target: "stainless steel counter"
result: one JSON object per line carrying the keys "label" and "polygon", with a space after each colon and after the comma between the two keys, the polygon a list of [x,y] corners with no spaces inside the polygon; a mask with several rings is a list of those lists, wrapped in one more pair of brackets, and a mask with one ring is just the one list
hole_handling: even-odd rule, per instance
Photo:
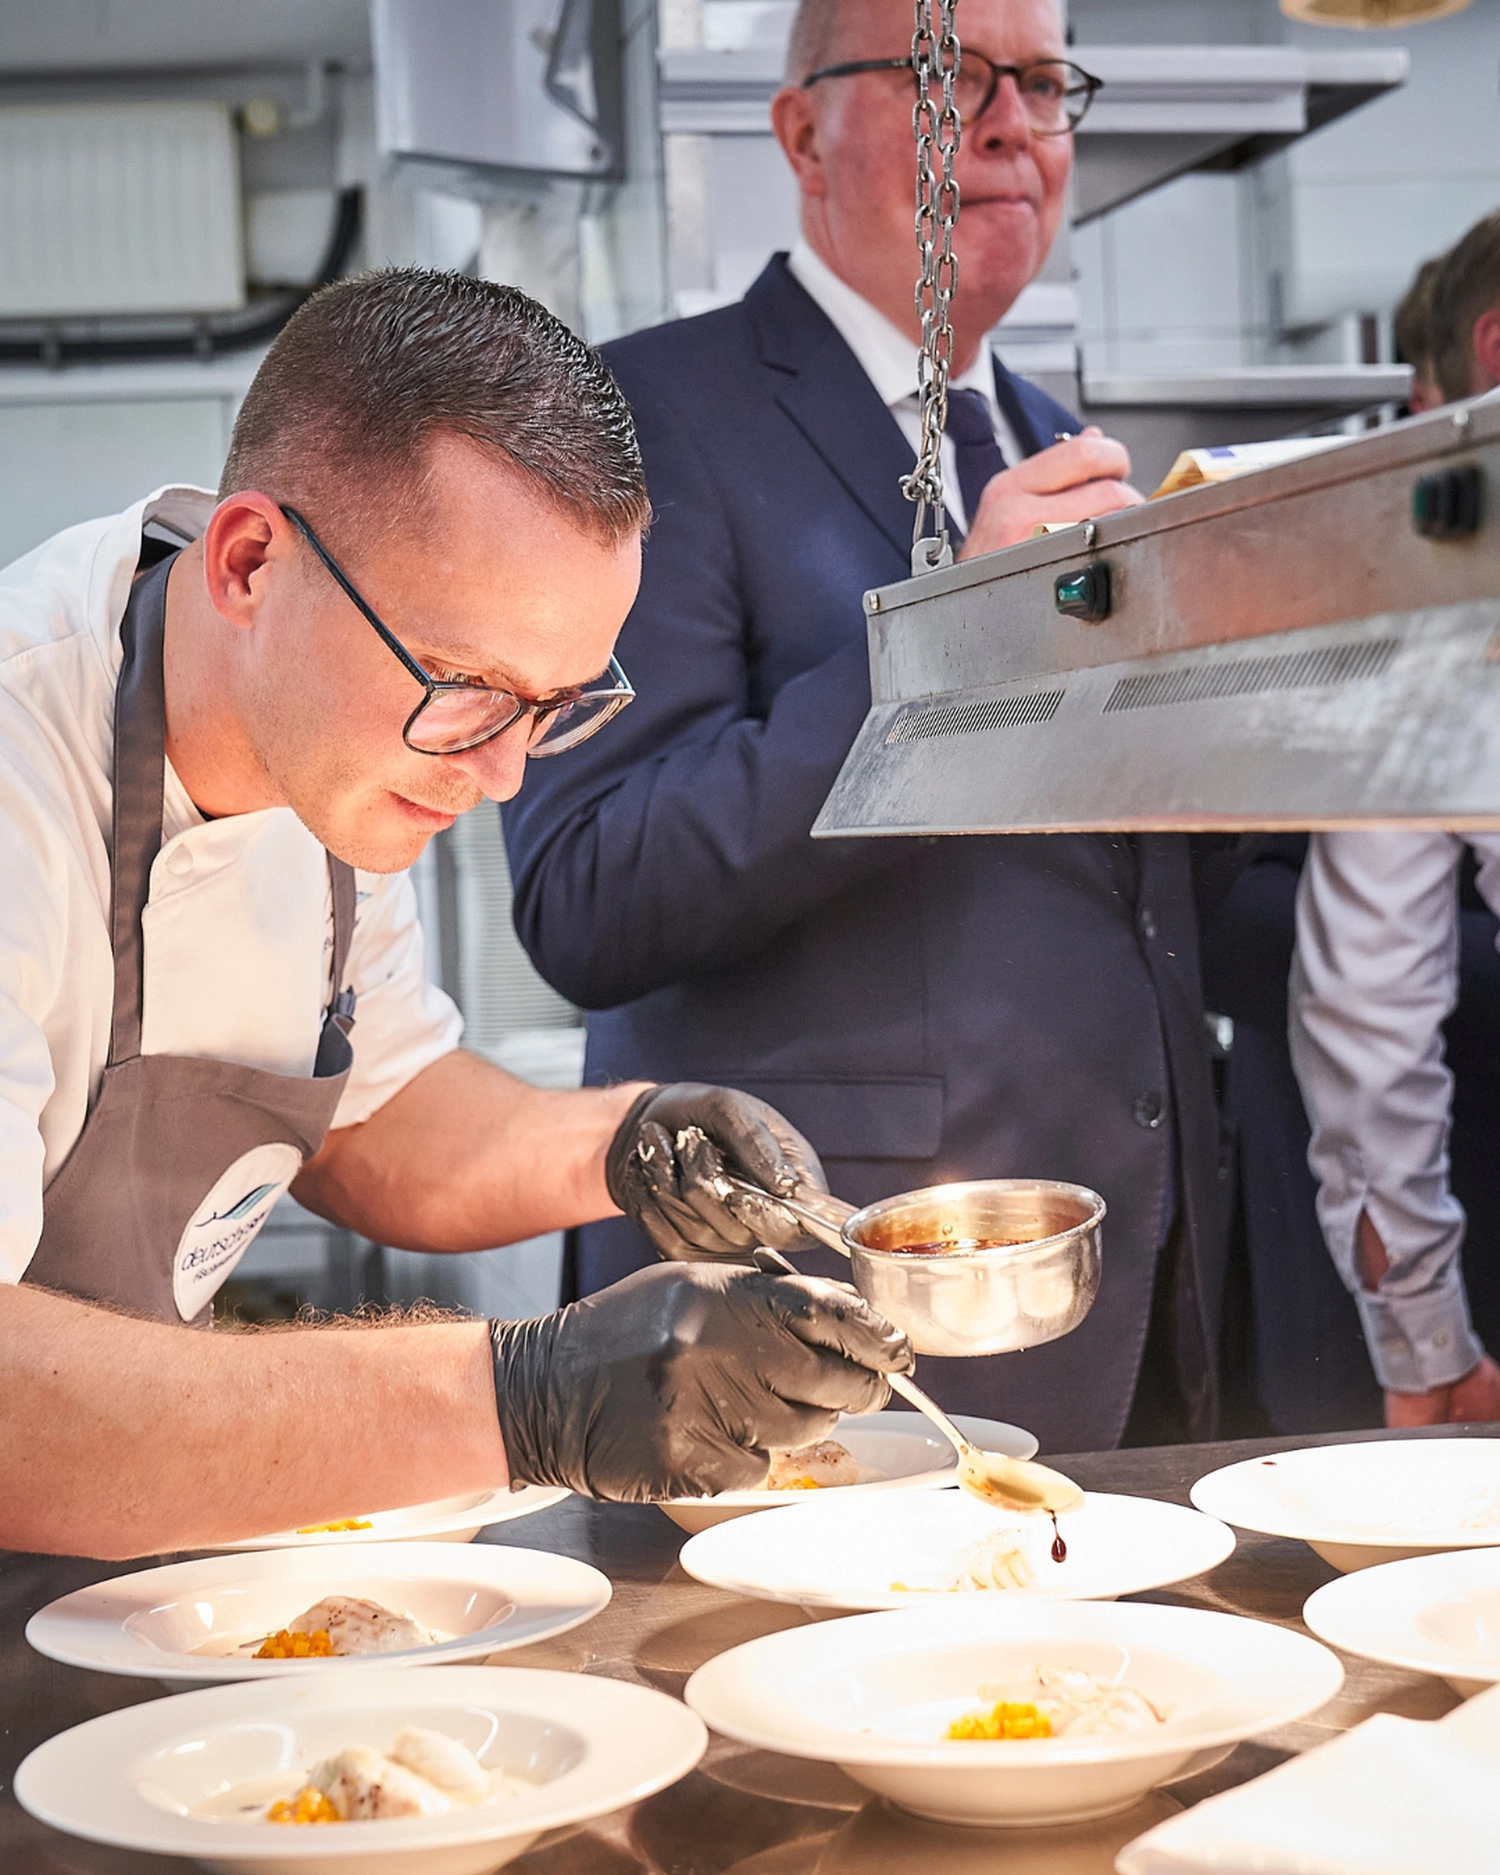
{"label": "stainless steel counter", "polygon": [[[971,1875],[1109,1875],[1117,1848],[1174,1810],[1240,1782],[1378,1711],[1435,1720],[1458,1702],[1442,1681],[1350,1659],[1339,1699],[1309,1720],[1237,1748],[1218,1766],[1116,1818],[1085,1827],[1023,1832],[972,1831],[919,1822],[873,1801],[832,1768],[747,1749],[716,1737],[697,1773],[641,1805],[544,1843],[511,1866],[520,1875]],[[492,1533],[499,1543],[569,1553],[599,1566],[616,1584],[613,1603],[598,1619],[556,1641],[496,1657],[498,1662],[586,1672],[633,1680],[677,1696],[695,1667],[728,1646],[805,1621],[796,1610],[742,1600],[697,1584],[676,1565],[682,1534],[655,1508],[603,1506],[573,1500]],[[119,1564],[0,1554],[0,1869],[7,1875],[164,1875],[185,1865],[171,1859],[104,1849],[60,1836],[25,1817],[10,1794],[14,1767],[39,1741],[97,1714],[165,1695],[156,1684],[88,1673],[46,1661],[27,1648],[22,1631],[29,1615],[54,1597],[121,1571]],[[1335,1574],[1300,1542],[1241,1533],[1237,1552],[1210,1575],[1139,1598],[1213,1609],[1298,1627],[1305,1597]],[[1188,1487],[1202,1473],[1239,1458],[1335,1439],[1272,1440],[1084,1455],[1054,1461],[1086,1486],[1186,1503]],[[1496,1427],[1415,1436],[1462,1436]]]}

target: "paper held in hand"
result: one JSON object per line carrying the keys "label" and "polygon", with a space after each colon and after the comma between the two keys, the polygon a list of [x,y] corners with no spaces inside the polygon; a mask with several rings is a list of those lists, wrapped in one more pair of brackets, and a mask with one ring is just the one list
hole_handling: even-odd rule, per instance
{"label": "paper held in hand", "polygon": [[1205,484],[1222,482],[1248,472],[1273,467],[1327,450],[1351,439],[1339,434],[1314,437],[1293,438],[1185,451],[1179,454],[1165,478],[1150,496],[1152,500]]}

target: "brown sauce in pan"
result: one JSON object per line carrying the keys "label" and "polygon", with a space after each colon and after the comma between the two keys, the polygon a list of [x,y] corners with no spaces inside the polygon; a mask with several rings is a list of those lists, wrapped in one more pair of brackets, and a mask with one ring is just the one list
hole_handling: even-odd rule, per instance
{"label": "brown sauce in pan", "polygon": [[1016,1247],[1036,1240],[1030,1239],[963,1238],[947,1240],[913,1243],[903,1243],[889,1246],[889,1253],[913,1256],[929,1256],[986,1251],[1004,1247]]}

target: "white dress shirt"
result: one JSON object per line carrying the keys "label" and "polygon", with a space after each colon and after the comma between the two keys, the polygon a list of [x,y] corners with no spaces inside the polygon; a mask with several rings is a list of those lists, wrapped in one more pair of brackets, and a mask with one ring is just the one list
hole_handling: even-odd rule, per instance
{"label": "white dress shirt", "polygon": [[[788,269],[838,330],[911,444],[914,458],[922,440],[918,387],[918,348],[911,339],[844,281],[813,251],[804,238],[799,240],[789,256]],[[1025,456],[997,401],[992,350],[986,342],[969,368],[951,381],[957,387],[978,390],[989,408],[998,444],[1009,466],[1017,465]],[[944,437],[941,456],[945,507],[965,532],[968,525],[952,441]]]}
{"label": "white dress shirt", "polygon": [[[1318,1216],[1335,1264],[1358,1304],[1376,1375],[1385,1389],[1413,1393],[1452,1383],[1473,1368],[1483,1350],[1471,1326],[1459,1260],[1466,1219],[1447,1182],[1452,1076],[1444,1063],[1441,1028],[1457,1000],[1459,937],[1457,879],[1465,843],[1477,853],[1479,889],[1492,908],[1500,912],[1500,835],[1341,831],[1313,834],[1298,896],[1297,943],[1291,982],[1290,1037],[1293,1060],[1313,1129],[1309,1158],[1319,1185]],[[1356,1235],[1360,1213],[1368,1214],[1388,1254],[1390,1269],[1376,1292],[1365,1290],[1358,1269]]]}
{"label": "white dress shirt", "polygon": [[[115,516],[69,528],[0,572],[0,1067],[0,1281],[19,1281],[41,1236],[44,1194],[82,1130],[107,1060],[114,981],[109,929],[114,700],[122,656],[120,628],[146,520],[159,519],[188,539],[200,534],[216,502],[208,492],[174,487]],[[145,914],[142,1052],[214,1058],[290,1075],[311,1074],[329,986],[333,915],[326,855],[288,807],[204,821],[169,762],[165,777],[162,848],[153,864]],[[426,1066],[458,1045],[462,1022],[449,999],[427,981],[414,891],[408,876],[360,873],[348,977],[358,996],[351,1071],[332,1124],[338,1128],[367,1118]]]}

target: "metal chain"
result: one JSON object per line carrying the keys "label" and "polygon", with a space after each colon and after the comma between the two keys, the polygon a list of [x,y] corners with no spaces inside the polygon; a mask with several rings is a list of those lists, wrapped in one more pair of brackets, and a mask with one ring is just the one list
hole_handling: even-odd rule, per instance
{"label": "metal chain", "polygon": [[[912,62],[918,84],[913,120],[917,157],[915,228],[922,265],[915,295],[921,326],[918,385],[921,414],[921,436],[916,467],[902,482],[903,494],[916,504],[912,564],[914,575],[951,563],[942,480],[941,449],[947,413],[948,385],[954,342],[949,312],[959,273],[952,240],[961,202],[954,168],[962,131],[954,91],[962,55],[954,24],[958,0],[916,0]],[[941,79],[941,106],[934,100],[933,85]],[[928,535],[929,515],[935,531]]]}

